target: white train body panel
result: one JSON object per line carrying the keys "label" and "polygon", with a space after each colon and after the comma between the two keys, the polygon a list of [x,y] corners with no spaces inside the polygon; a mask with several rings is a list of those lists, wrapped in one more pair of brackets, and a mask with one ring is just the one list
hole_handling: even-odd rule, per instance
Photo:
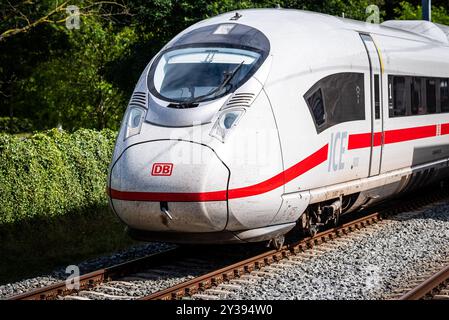
{"label": "white train body panel", "polygon": [[137,238],[177,242],[199,242],[216,243],[267,240],[290,231],[310,206],[340,199],[351,199],[347,213],[403,191],[407,191],[446,176],[449,157],[449,108],[445,105],[449,74],[449,46],[448,29],[430,24],[423,35],[404,31],[402,23],[388,22],[384,25],[372,25],[314,13],[293,10],[263,9],[227,13],[195,24],[171,40],[148,65],[137,84],[118,137],[110,169],[109,194],[112,208]]}

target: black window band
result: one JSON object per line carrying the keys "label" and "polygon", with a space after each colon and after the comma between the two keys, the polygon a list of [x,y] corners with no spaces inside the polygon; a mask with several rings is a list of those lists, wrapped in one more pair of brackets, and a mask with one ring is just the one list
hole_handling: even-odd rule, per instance
{"label": "black window band", "polygon": [[415,116],[449,112],[449,78],[422,77],[395,75],[389,75],[389,118],[409,116]]}

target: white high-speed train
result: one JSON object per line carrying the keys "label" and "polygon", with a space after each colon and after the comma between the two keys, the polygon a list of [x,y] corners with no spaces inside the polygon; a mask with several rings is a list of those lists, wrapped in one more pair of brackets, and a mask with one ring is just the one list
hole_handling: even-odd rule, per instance
{"label": "white high-speed train", "polygon": [[193,243],[223,243],[272,240],[278,247],[287,232],[296,226],[312,235],[321,225],[337,222],[340,216],[397,194],[421,187],[449,175],[449,27],[422,21],[390,21],[375,25],[304,11],[277,9],[260,9],[227,13],[195,24],[176,36],[153,58],[144,71],[130,100],[117,141],[110,169],[108,187],[111,207],[127,226],[131,235],[137,239]]}

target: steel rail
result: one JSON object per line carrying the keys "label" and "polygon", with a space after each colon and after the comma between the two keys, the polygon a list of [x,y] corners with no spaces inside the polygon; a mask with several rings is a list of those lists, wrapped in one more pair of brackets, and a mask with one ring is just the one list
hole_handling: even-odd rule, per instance
{"label": "steel rail", "polygon": [[75,288],[67,285],[66,281],[62,281],[49,286],[36,289],[17,295],[8,298],[8,300],[54,300],[58,298],[58,296],[63,296],[75,293],[81,290],[87,290],[97,285],[110,280],[114,277],[119,277],[128,274],[133,270],[137,270],[143,267],[155,264],[159,264],[168,260],[178,258],[180,253],[177,248],[173,248],[164,251],[122,263],[114,266],[101,269],[85,274],[79,277],[79,287]]}
{"label": "steel rail", "polygon": [[449,265],[442,269],[437,273],[432,276],[399,298],[399,300],[419,300],[430,294],[441,285],[448,281],[449,281]]}

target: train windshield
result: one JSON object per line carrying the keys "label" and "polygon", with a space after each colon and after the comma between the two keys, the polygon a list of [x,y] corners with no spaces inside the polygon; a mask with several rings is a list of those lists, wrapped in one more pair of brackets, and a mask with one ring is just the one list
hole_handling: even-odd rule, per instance
{"label": "train windshield", "polygon": [[191,47],[169,50],[160,56],[155,62],[154,67],[150,71],[149,76],[150,90],[158,96],[165,100],[183,103],[195,103],[216,99],[225,95],[234,90],[244,83],[256,70],[261,58],[261,54],[255,51],[234,48],[218,47]]}

